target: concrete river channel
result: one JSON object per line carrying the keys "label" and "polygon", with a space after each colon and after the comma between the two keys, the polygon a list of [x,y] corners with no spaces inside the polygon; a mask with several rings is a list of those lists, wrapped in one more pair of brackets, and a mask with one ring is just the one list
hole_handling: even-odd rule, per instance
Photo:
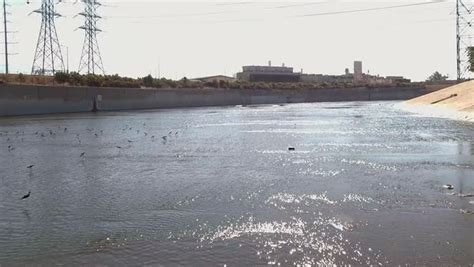
{"label": "concrete river channel", "polygon": [[[224,266],[287,265],[432,265],[473,266],[474,256],[474,123],[418,116],[397,109],[394,102],[342,102],[334,103],[295,104],[91,113],[0,118],[0,266],[37,265],[106,265],[110,266],[163,265]],[[30,197],[22,199],[30,191]]]}

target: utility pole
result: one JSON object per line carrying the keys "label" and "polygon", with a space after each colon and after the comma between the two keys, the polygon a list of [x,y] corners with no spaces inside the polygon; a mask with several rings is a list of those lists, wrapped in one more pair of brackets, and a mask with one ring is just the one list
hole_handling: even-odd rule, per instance
{"label": "utility pole", "polygon": [[97,33],[102,31],[97,27],[97,22],[102,18],[97,14],[97,10],[101,3],[95,0],[82,0],[85,6],[83,12],[79,13],[79,15],[83,16],[85,19],[84,25],[78,28],[85,30],[85,34],[83,48],[81,56],[79,68],[79,73],[84,72],[88,74],[96,74],[97,72],[101,74],[105,74],[97,38]]}
{"label": "utility pole", "polygon": [[12,54],[9,50],[9,45],[15,43],[10,42],[9,39],[9,34],[13,33],[14,32],[8,30],[8,23],[9,25],[10,21],[8,21],[7,16],[11,14],[7,11],[7,9],[9,5],[6,0],[3,0],[3,21],[4,26],[3,28],[4,40],[5,68],[5,74],[9,74],[9,66],[10,68],[9,61],[9,56],[14,55],[17,53]]}
{"label": "utility pole", "polygon": [[9,74],[9,60],[8,55],[9,57],[8,50],[8,40],[7,21],[7,17],[6,4],[6,0],[3,0],[3,6],[4,24],[4,37],[5,55],[5,74]]}
{"label": "utility pole", "polygon": [[66,48],[66,73],[69,73],[69,47],[65,45],[62,45],[60,46]]}
{"label": "utility pole", "polygon": [[32,75],[52,75],[59,71],[64,71],[64,62],[61,50],[61,47],[56,30],[55,22],[55,18],[61,16],[60,14],[56,13],[54,0],[42,0],[40,9],[33,11],[33,12],[41,14],[42,22],[36,48],[32,69]]}

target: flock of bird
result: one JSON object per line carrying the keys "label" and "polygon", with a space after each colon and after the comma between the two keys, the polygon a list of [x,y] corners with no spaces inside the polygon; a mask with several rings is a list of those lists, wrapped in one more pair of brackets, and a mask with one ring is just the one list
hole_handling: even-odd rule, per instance
{"label": "flock of bird", "polygon": [[[13,144],[15,142],[23,143],[29,140],[24,140],[29,136],[23,131],[17,131],[13,132],[5,131],[0,131],[0,137],[6,137],[6,142],[8,143],[7,150],[10,154],[15,152],[16,148]],[[66,127],[62,128],[58,126],[57,129],[48,128],[44,131],[37,131],[32,135],[42,140],[48,138],[55,138],[62,133],[64,135],[68,135],[71,131]],[[126,127],[121,129],[122,132],[127,132],[128,135],[131,132],[136,132],[137,136],[143,134],[143,136],[154,142],[156,139],[155,135],[149,135],[148,131],[150,131],[146,129],[146,123],[143,123],[143,129],[135,129],[132,127],[127,125]],[[104,131],[91,128],[86,128],[86,133],[95,137],[98,138],[104,135]],[[167,135],[162,135],[161,137],[163,144],[166,144],[170,138],[178,136],[179,132],[177,131],[169,131]],[[81,134],[77,133],[73,135],[77,144],[70,143],[72,145],[82,145],[83,141]],[[128,146],[124,145],[115,145],[115,148],[122,149],[132,146],[130,145],[136,141],[130,139],[126,139]],[[28,199],[31,195],[31,191],[27,191],[29,192],[21,198],[23,200]],[[83,158],[86,156],[86,152],[81,152],[78,158]],[[31,170],[36,166],[33,164],[26,166],[27,169]]]}

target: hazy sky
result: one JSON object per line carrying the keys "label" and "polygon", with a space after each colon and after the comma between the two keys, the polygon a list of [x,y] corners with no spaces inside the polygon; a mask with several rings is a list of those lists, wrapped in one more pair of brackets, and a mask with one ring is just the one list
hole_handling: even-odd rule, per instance
{"label": "hazy sky", "polygon": [[[430,2],[425,0],[413,1],[326,1],[322,2],[280,1],[198,1],[104,1],[100,11],[104,18],[99,25],[104,32],[98,36],[106,73],[137,77],[149,74],[176,79],[185,76],[190,78],[218,74],[234,75],[244,65],[266,65],[269,59],[276,65],[285,64],[306,73],[342,74],[347,66],[352,69],[353,60],[362,60],[364,71],[370,70],[370,74],[391,75],[402,75],[415,80],[423,80],[436,70],[455,79],[455,2],[450,0],[424,5],[397,7],[402,5]],[[18,31],[10,36],[17,43],[10,46],[11,52],[19,54],[10,57],[11,72],[30,73],[41,19],[39,14],[28,14],[40,7],[40,0],[30,0],[30,4],[26,4],[26,0],[10,0],[9,30]],[[55,20],[60,42],[69,47],[70,70],[77,70],[82,47],[84,32],[75,28],[81,25],[83,17],[73,17],[84,8],[81,2],[74,4],[74,0],[57,5],[57,11],[64,16]],[[360,10],[349,14],[337,12]],[[66,62],[66,48],[62,49]],[[388,9],[377,8],[392,7]]]}

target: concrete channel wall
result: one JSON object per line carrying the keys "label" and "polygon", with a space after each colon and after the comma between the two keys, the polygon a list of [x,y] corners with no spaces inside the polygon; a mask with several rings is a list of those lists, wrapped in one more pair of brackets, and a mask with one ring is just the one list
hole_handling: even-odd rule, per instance
{"label": "concrete channel wall", "polygon": [[87,112],[91,111],[95,108],[99,111],[170,108],[263,104],[344,101],[398,100],[407,100],[433,91],[433,89],[419,88],[350,88],[307,90],[264,90],[242,89],[137,89],[81,87],[48,86],[15,85],[7,84],[0,84],[0,116],[26,115],[56,113]]}

